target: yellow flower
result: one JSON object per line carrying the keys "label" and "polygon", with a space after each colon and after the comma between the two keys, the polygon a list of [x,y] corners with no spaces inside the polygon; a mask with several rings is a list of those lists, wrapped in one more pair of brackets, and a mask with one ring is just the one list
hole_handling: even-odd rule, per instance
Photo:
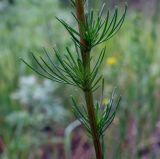
{"label": "yellow flower", "polygon": [[117,63],[117,59],[116,58],[112,56],[112,57],[107,58],[106,64],[110,66],[112,66],[116,64]]}
{"label": "yellow flower", "polygon": [[102,105],[107,105],[109,103],[109,99],[108,98],[104,98],[102,101]]}

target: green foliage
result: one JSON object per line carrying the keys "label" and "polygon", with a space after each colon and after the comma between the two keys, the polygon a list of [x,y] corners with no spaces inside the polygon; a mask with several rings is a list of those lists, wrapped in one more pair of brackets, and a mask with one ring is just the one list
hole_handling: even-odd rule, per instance
{"label": "green foliage", "polygon": [[30,65],[25,61],[22,59],[24,63],[25,63],[32,69],[39,74],[53,81],[55,81],[57,82],[71,85],[76,86],[82,89],[82,90],[86,89],[84,87],[85,84],[91,85],[91,89],[94,90],[96,89],[98,84],[102,77],[100,76],[97,80],[97,74],[105,54],[105,49],[102,50],[92,71],[88,74],[83,67],[82,60],[79,58],[75,59],[72,54],[68,47],[66,48],[67,54],[68,55],[65,55],[63,59],[60,54],[57,50],[54,49],[56,58],[57,58],[57,61],[59,61],[59,65],[54,64],[54,63],[51,57],[47,51],[45,49],[44,51],[46,55],[46,56],[45,60],[41,55],[39,59],[34,56],[36,55],[32,54],[32,56],[38,66],[37,69],[36,69]]}
{"label": "green foliage", "polygon": [[[45,73],[31,55],[27,52],[39,49],[40,45],[48,48],[48,45],[57,44],[56,51],[62,60],[68,60],[65,56],[69,56],[68,51],[63,48],[62,44],[67,45],[77,65],[78,56],[74,49],[75,45],[71,44],[66,35],[66,33],[60,26],[58,22],[54,20],[53,16],[63,17],[69,26],[76,30],[75,21],[67,13],[66,8],[60,8],[57,1],[49,0],[44,1],[28,0],[16,0],[16,5],[5,8],[0,8],[0,39],[1,43],[0,48],[0,141],[2,139],[5,145],[5,151],[0,157],[3,159],[18,159],[16,158],[26,159],[28,155],[32,158],[40,158],[37,153],[42,151],[41,146],[48,145],[42,139],[46,139],[46,135],[41,133],[41,128],[51,120],[51,125],[57,127],[58,117],[53,125],[52,120],[55,115],[54,111],[59,118],[58,111],[63,112],[59,107],[65,106],[67,112],[71,110],[71,105],[68,101],[67,95],[77,93],[78,98],[72,97],[76,105],[72,107],[77,117],[84,123],[84,117],[89,118],[86,112],[85,105],[80,96],[80,91],[63,85],[50,84],[50,88],[56,86],[57,90],[54,95],[51,93],[43,102],[41,97],[39,101],[33,100],[37,84],[42,84],[45,80],[37,78],[37,83],[29,90],[24,87],[20,88],[19,83],[21,76],[25,74],[27,76],[32,73],[24,64],[19,62],[19,56],[30,62],[28,63],[41,73]],[[107,131],[107,135],[102,137],[107,145],[104,149],[106,150],[109,159],[137,159],[141,157],[137,155],[140,148],[147,147],[150,149],[150,139],[158,128],[159,112],[159,92],[160,88],[159,81],[160,74],[159,69],[159,45],[158,20],[159,14],[155,15],[154,21],[147,15],[140,14],[133,8],[129,12],[128,18],[126,18],[124,28],[118,32],[118,36],[115,36],[110,40],[93,49],[92,53],[91,64],[92,71],[94,66],[98,66],[96,63],[104,45],[106,45],[106,52],[103,59],[105,61],[99,65],[98,72],[102,72],[105,77],[104,93],[101,93],[100,89],[94,92],[95,98],[95,111],[98,112],[97,123],[99,122],[105,112],[109,107],[109,102],[101,104],[102,98],[107,101],[111,101],[106,97],[109,97],[112,90],[115,85],[120,87],[123,93],[121,102],[121,106],[118,110],[111,127]],[[63,68],[55,55],[46,49],[49,56],[56,67]],[[39,55],[34,55],[41,65],[44,66],[51,75],[45,74],[51,78],[54,75],[41,59]],[[52,64],[44,51],[42,57],[52,69],[54,72],[59,73]],[[159,156],[154,156],[158,151],[153,148],[148,155],[148,158],[155,158],[159,159]],[[21,92],[28,92],[28,104],[22,102],[23,98]],[[20,96],[16,100],[10,97],[14,91],[19,91]],[[60,96],[59,100],[63,102],[55,109],[57,96]],[[40,111],[46,107],[49,111],[47,117]],[[61,114],[61,119],[65,119],[66,123],[69,123],[69,119],[64,118]],[[116,110],[116,104],[109,109]],[[34,109],[34,113],[31,116],[30,109]],[[66,78],[72,79],[63,71]],[[54,135],[49,138],[51,144]],[[94,19],[97,19],[98,14],[94,14]],[[117,103],[119,98],[113,99]],[[103,15],[107,14],[104,8]],[[81,114],[75,109],[80,109]],[[100,76],[96,74],[96,80]],[[41,94],[46,91],[40,90]],[[90,15],[91,11],[85,14]],[[102,23],[105,19],[102,16]],[[65,55],[60,53],[65,51]],[[49,154],[55,158],[54,154]],[[110,115],[115,112],[112,110]],[[110,17],[110,23],[113,17]],[[101,100],[98,102],[101,94]],[[115,62],[107,62],[110,60]],[[99,81],[98,87],[101,83]],[[72,93],[76,90],[78,92]]]}
{"label": "green foliage", "polygon": [[[125,11],[119,21],[118,18],[118,8],[116,8],[112,19],[109,19],[109,11],[107,12],[107,16],[103,21],[102,13],[104,5],[97,17],[95,17],[93,11],[91,11],[85,15],[85,23],[82,23],[73,12],[72,14],[76,21],[82,33],[77,31],[63,20],[57,18],[60,23],[64,26],[69,33],[75,45],[75,49],[78,56],[75,58],[73,54],[67,46],[66,48],[67,54],[65,54],[63,59],[58,50],[54,49],[55,55],[59,63],[57,66],[52,59],[49,53],[44,49],[46,56],[45,58],[41,56],[38,59],[33,53],[32,55],[33,59],[37,65],[36,68],[32,66],[22,59],[23,62],[27,65],[34,71],[40,75],[54,81],[79,87],[81,89],[85,92],[93,92],[99,87],[99,83],[103,76],[98,77],[99,68],[104,58],[105,52],[105,47],[101,52],[94,66],[89,70],[84,66],[84,59],[80,57],[80,51],[85,50],[87,54],[90,54],[91,49],[95,46],[101,43],[110,39],[121,27],[123,23],[126,13],[127,7],[125,7]],[[95,109],[95,117],[96,121],[95,125],[96,125],[97,132],[93,132],[91,124],[91,120],[89,115],[90,111],[83,106],[84,112],[80,109],[75,100],[73,98],[73,109],[76,116],[81,122],[90,134],[94,137],[94,133],[97,133],[98,137],[99,138],[104,135],[105,130],[107,129],[112,122],[115,116],[118,105],[119,105],[120,99],[116,100],[114,98],[115,93],[114,91],[109,103],[103,111],[100,110],[103,105],[97,103],[92,109]],[[90,58],[87,65],[91,63],[93,58]],[[71,1],[74,7],[76,8],[74,1]],[[84,45],[81,41],[82,38],[85,42]]]}
{"label": "green foliage", "polygon": [[80,33],[79,33],[72,27],[65,22],[65,21],[58,18],[57,18],[63,25],[67,30],[71,36],[71,37],[76,45],[80,48],[81,47],[86,50],[90,50],[97,45],[104,42],[108,40],[116,34],[121,27],[124,21],[127,9],[127,4],[125,7],[125,10],[121,18],[118,21],[118,8],[115,9],[113,17],[112,17],[110,21],[110,14],[109,10],[107,13],[107,17],[104,18],[102,15],[104,5],[98,15],[95,16],[93,10],[90,11],[86,13],[85,18],[85,26],[79,21],[74,13],[72,13],[72,14],[76,21],[80,26],[82,31],[82,36],[83,38],[86,42],[87,48],[83,45],[82,44],[79,39],[80,39]]}
{"label": "green foliage", "polygon": [[[105,131],[110,125],[114,119],[117,111],[117,109],[119,105],[121,98],[122,97],[118,96],[115,98],[116,88],[113,92],[111,97],[109,103],[102,105],[102,100],[99,104],[97,101],[95,109],[96,111],[96,117],[98,134],[99,138],[103,136],[105,132]],[[73,107],[73,111],[75,115],[80,121],[86,129],[91,136],[92,134],[91,130],[87,113],[87,111],[84,105],[81,106],[77,105],[77,101],[73,98],[72,99],[74,105]],[[116,99],[117,98],[119,99]]]}

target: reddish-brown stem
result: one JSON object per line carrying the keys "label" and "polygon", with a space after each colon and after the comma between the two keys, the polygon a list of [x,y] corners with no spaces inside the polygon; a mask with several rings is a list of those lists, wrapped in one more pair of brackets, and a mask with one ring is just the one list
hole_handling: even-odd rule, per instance
{"label": "reddish-brown stem", "polygon": [[[91,130],[92,131],[93,143],[95,148],[96,158],[98,159],[102,159],[102,151],[100,141],[98,134],[96,121],[96,117],[94,107],[93,98],[93,94],[91,90],[91,85],[89,84],[84,84],[84,91],[85,99],[87,107],[88,114]],[[87,72],[85,73],[90,73],[90,51],[88,51],[87,46],[87,44],[83,37],[83,33],[85,32],[85,19],[84,8],[84,4],[83,0],[76,0],[76,14],[77,18],[79,21],[78,28],[79,26],[80,40],[82,46],[81,49],[81,55],[83,63],[84,69]],[[82,31],[82,26],[84,26],[83,29]],[[90,83],[88,82],[86,81],[86,83]]]}

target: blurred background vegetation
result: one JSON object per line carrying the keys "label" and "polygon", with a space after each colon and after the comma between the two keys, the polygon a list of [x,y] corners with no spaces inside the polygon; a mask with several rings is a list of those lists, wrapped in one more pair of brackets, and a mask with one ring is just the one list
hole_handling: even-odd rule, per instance
{"label": "blurred background vegetation", "polygon": [[[34,65],[30,58],[30,52],[43,53],[43,46],[53,52],[52,48],[56,46],[61,52],[65,52],[65,46],[73,47],[72,43],[66,31],[56,20],[55,16],[61,17],[69,23],[75,25],[70,13],[71,9],[67,0],[47,0],[43,1],[37,0],[0,0],[0,159],[72,159],[85,159],[94,158],[92,145],[78,122],[76,122],[71,109],[70,95],[77,94],[81,101],[83,97],[79,93],[77,89],[55,83],[38,76],[28,68],[25,64],[20,61],[20,57],[24,58]],[[106,154],[109,159],[159,159],[160,153],[160,63],[160,44],[160,34],[158,30],[160,29],[160,0],[128,0],[129,8],[125,22],[119,33],[110,41],[96,48],[93,53],[96,56],[104,45],[107,47],[107,54],[101,71],[105,77],[105,93],[106,97],[103,101],[104,103],[108,102],[108,98],[114,87],[117,86],[121,89],[123,99],[116,117],[105,138],[106,144]],[[114,5],[118,5],[123,8],[125,0],[116,0],[112,1],[106,0],[106,11],[109,7],[112,11]],[[102,3],[102,1],[92,0],[88,7],[97,9]],[[99,99],[99,92],[94,96]]]}

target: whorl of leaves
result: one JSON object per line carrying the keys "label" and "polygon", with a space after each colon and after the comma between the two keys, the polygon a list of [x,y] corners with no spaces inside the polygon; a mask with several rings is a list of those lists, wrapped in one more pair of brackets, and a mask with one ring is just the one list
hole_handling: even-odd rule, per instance
{"label": "whorl of leaves", "polygon": [[[119,104],[121,100],[121,96],[117,95],[116,92],[116,88],[113,92],[111,97],[108,103],[106,104],[102,104],[102,102],[99,103],[97,102],[94,108],[96,113],[96,125],[98,132],[98,136],[99,138],[103,136],[105,131],[111,124],[115,117]],[[73,111],[75,115],[79,120],[90,135],[92,135],[92,133],[89,122],[87,111],[84,105],[81,106],[77,105],[77,101],[72,97],[73,105]]]}
{"label": "whorl of leaves", "polygon": [[[99,14],[95,15],[92,9],[85,15],[85,25],[83,24],[79,21],[74,13],[72,13],[73,16],[79,26],[81,26],[81,29],[83,33],[83,38],[85,41],[87,45],[83,46],[81,43],[80,39],[80,35],[78,31],[72,27],[63,20],[58,18],[57,19],[66,29],[69,33],[72,39],[76,44],[79,48],[82,47],[85,49],[90,51],[93,47],[106,41],[113,37],[120,29],[124,21],[127,9],[127,5],[125,6],[125,10],[121,17],[122,18],[118,18],[118,9],[116,6],[114,13],[112,17],[110,16],[110,12],[108,9],[107,16],[104,18],[102,15],[104,5],[103,5],[101,10],[100,10]],[[84,47],[88,46],[87,47],[87,48]]]}
{"label": "whorl of leaves", "polygon": [[59,64],[60,65],[56,65],[52,59],[50,53],[47,52],[46,49],[44,49],[45,57],[39,56],[39,58],[37,57],[32,53],[31,52],[32,57],[36,64],[36,67],[34,67],[29,64],[24,60],[22,59],[25,64],[27,65],[34,71],[40,75],[53,81],[57,82],[71,85],[76,86],[84,90],[86,85],[90,85],[91,86],[91,90],[94,91],[99,87],[99,83],[102,78],[102,76],[97,77],[98,75],[98,71],[100,67],[104,57],[106,48],[102,49],[102,50],[90,73],[86,72],[84,69],[82,61],[80,58],[75,58],[67,46],[66,51],[67,53],[63,58],[60,54],[56,49],[54,49],[55,55]]}

